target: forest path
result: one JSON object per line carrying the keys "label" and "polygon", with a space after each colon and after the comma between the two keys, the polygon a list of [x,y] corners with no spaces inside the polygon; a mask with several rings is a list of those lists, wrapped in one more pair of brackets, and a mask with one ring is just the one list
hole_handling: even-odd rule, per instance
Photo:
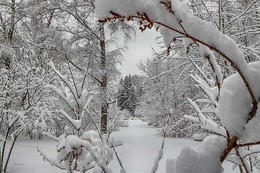
{"label": "forest path", "polygon": [[[134,120],[129,120],[129,127],[125,127],[120,129],[120,131],[113,133],[115,140],[120,140],[123,142],[123,146],[117,147],[116,149],[122,161],[127,173],[147,173],[151,172],[152,167],[157,154],[161,146],[163,138],[156,135],[159,129],[147,125],[147,123],[137,119]],[[184,147],[191,147],[193,148],[199,145],[199,142],[194,141],[190,139],[171,138],[167,138],[165,144],[164,155],[160,163],[158,173],[165,173],[165,168],[166,160],[169,156],[173,155],[175,156],[179,155],[180,150]],[[110,166],[113,170],[118,169],[118,163],[114,160]],[[119,171],[114,172],[120,172]]]}

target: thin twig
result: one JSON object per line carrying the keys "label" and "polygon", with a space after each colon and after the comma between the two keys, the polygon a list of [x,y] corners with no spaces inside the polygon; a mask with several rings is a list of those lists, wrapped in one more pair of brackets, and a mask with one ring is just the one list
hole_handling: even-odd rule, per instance
{"label": "thin twig", "polygon": [[241,144],[237,144],[237,147],[242,147],[256,145],[260,145],[260,141],[258,141],[256,142],[247,143]]}
{"label": "thin twig", "polygon": [[248,169],[243,158],[241,156],[237,147],[235,147],[236,153],[236,154],[239,158],[244,168],[245,172],[245,173],[249,173]]}
{"label": "thin twig", "polygon": [[91,120],[97,131],[102,142],[103,142],[103,139],[101,134],[96,124],[96,123],[92,117],[89,113],[88,110],[87,111],[85,107],[84,110],[87,114]]}
{"label": "thin twig", "polygon": [[118,155],[118,154],[113,145],[113,141],[112,143],[112,148],[115,153],[117,160],[121,168],[121,170],[124,170],[125,171],[124,167],[121,160]]}
{"label": "thin twig", "polygon": [[10,147],[9,151],[6,161],[4,168],[4,172],[6,172],[9,161],[13,150],[15,144],[17,140],[17,139],[23,130],[21,129],[15,136],[12,143],[11,148]]}

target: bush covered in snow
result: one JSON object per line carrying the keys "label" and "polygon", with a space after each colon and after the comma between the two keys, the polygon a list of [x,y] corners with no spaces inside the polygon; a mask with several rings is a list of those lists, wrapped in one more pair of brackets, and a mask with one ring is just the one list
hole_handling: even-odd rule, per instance
{"label": "bush covered in snow", "polygon": [[113,149],[106,144],[106,139],[99,136],[98,132],[94,131],[89,131],[84,133],[81,137],[74,135],[65,136],[61,136],[58,140],[59,143],[56,148],[57,150],[57,159],[52,159],[45,155],[42,151],[38,149],[38,150],[45,160],[47,160],[51,164],[61,169],[67,170],[67,172],[71,173],[75,171],[85,172],[91,169],[99,169],[106,172],[112,172],[106,165],[112,160],[113,156]]}

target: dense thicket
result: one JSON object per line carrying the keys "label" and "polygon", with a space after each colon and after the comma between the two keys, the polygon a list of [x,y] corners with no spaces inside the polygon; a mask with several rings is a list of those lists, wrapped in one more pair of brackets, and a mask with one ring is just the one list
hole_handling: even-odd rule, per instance
{"label": "dense thicket", "polygon": [[[94,129],[107,134],[109,130],[108,123],[112,121],[117,114],[117,109],[113,108],[115,103],[110,101],[116,99],[116,91],[113,83],[118,79],[119,73],[116,66],[122,59],[122,52],[124,45],[117,45],[116,41],[119,33],[125,38],[129,38],[132,27],[121,22],[116,22],[109,25],[100,24],[95,17],[94,10],[94,1],[72,1],[60,0],[56,1],[34,0],[25,1],[15,0],[5,0],[0,2],[0,107],[1,167],[6,172],[11,152],[19,135],[42,139],[43,134],[47,134],[48,136],[75,135],[81,136],[87,130]],[[6,147],[7,141],[10,141],[12,147]],[[90,103],[87,104],[88,99]]]}

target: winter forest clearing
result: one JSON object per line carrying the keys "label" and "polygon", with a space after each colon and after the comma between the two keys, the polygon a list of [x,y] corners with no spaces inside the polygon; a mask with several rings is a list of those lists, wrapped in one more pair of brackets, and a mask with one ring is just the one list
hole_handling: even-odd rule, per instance
{"label": "winter forest clearing", "polygon": [[[153,165],[154,160],[161,143],[162,139],[161,137],[155,136],[158,129],[152,128],[145,123],[139,120],[130,120],[129,127],[124,127],[119,131],[114,133],[114,138],[121,139],[124,145],[117,148],[117,151],[125,167],[127,173],[146,173],[150,172]],[[22,140],[18,142],[16,149],[14,149],[13,158],[10,163],[9,173],[17,173],[15,172],[23,173],[51,173],[64,172],[45,162],[43,162],[42,158],[38,153],[36,147],[38,147],[51,156],[55,158],[55,147],[57,142],[49,140]],[[165,172],[163,165],[165,165],[165,161],[167,157],[173,154],[177,156],[180,152],[181,148],[186,146],[197,147],[200,142],[196,142],[188,139],[176,139],[170,138],[166,140],[165,149],[165,156],[162,161],[162,164],[159,168],[159,172]],[[117,161],[113,160],[110,164],[110,168],[115,172],[120,172],[120,167]],[[28,157],[24,158],[25,154]]]}
{"label": "winter forest clearing", "polygon": [[[129,120],[129,127],[124,127],[119,131],[114,133],[113,137],[116,139],[121,139],[124,145],[120,147],[118,147],[117,151],[125,167],[127,173],[150,173],[153,165],[154,160],[158,150],[161,144],[162,138],[156,135],[158,132],[158,128],[153,128],[147,125],[148,124],[139,120]],[[55,158],[55,147],[57,143],[48,139],[46,140],[32,140],[34,141],[26,140],[22,140],[18,142],[17,146],[14,150],[13,158],[10,163],[10,167],[8,172],[13,173],[19,172],[20,173],[57,173],[64,172],[47,163],[42,161],[42,157],[37,153],[37,146],[44,151],[49,155]],[[166,160],[169,156],[177,156],[183,147],[188,147],[197,148],[200,143],[190,139],[172,138],[167,138],[166,141],[164,150],[165,154],[158,169],[158,173],[162,173],[165,172],[165,168]],[[115,172],[120,172],[120,167],[117,161],[113,160],[110,164],[110,168]],[[227,173],[231,171],[232,169],[225,165],[225,168],[230,168],[225,171]],[[24,157],[26,154],[26,158]]]}
{"label": "winter forest clearing", "polygon": [[[260,0],[89,0],[1,0],[0,5],[0,173],[31,172],[77,172],[110,173],[114,172],[127,173],[163,172],[168,173],[220,173],[224,172],[257,173],[260,169],[260,107]],[[137,64],[140,73],[122,76],[118,68],[124,59],[124,53],[127,49],[129,41],[134,39],[137,30],[144,32],[151,29],[160,35],[155,39],[158,49],[151,48],[149,56]],[[129,57],[134,59],[139,57]]]}

